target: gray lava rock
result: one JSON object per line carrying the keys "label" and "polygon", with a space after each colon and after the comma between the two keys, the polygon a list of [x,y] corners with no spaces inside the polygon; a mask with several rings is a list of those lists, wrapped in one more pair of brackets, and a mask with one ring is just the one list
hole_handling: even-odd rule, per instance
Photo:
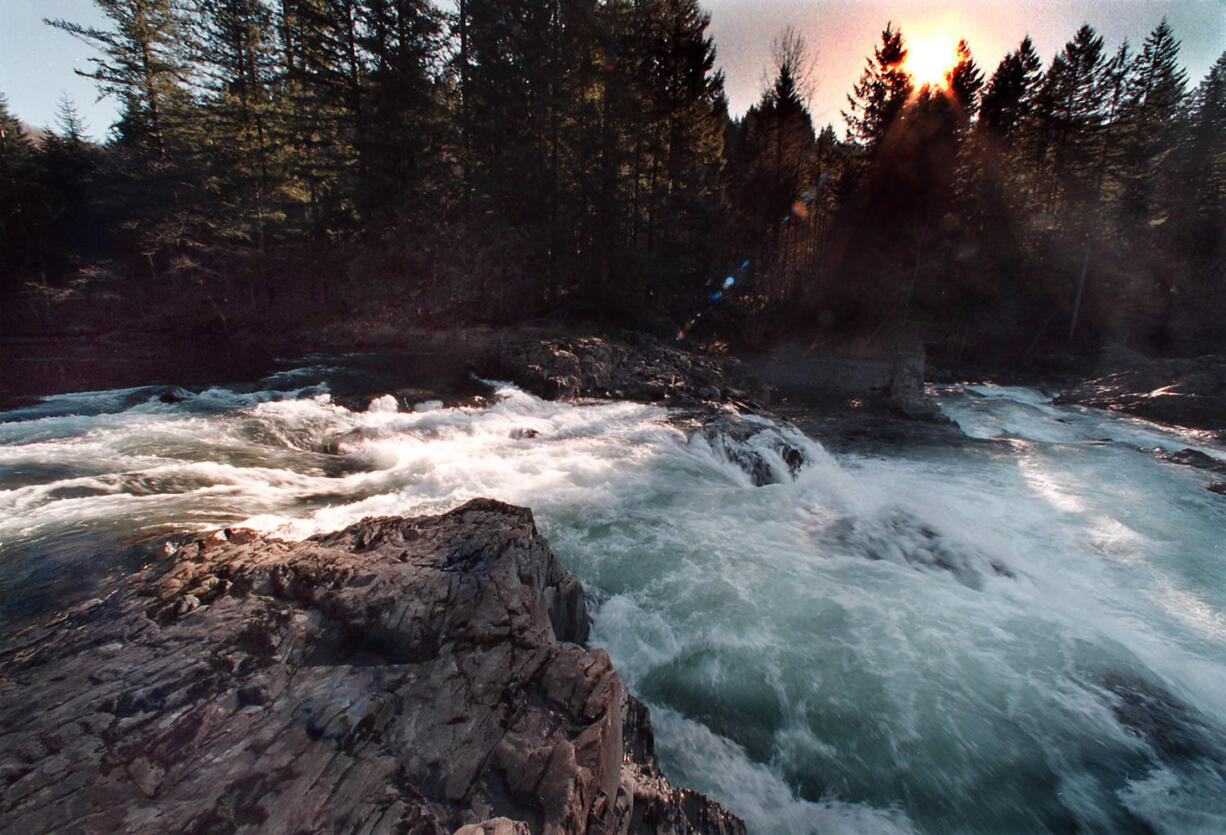
{"label": "gray lava rock", "polygon": [[581,585],[557,561],[527,510],[480,498],[439,517],[369,519],[336,533],[293,544],[234,530],[189,543],[110,593],[6,639],[0,651],[0,830],[8,832],[204,831],[482,833],[745,832],[741,822],[704,796],[669,786],[656,765],[645,709],[629,695],[604,651],[584,649],[588,622]]}

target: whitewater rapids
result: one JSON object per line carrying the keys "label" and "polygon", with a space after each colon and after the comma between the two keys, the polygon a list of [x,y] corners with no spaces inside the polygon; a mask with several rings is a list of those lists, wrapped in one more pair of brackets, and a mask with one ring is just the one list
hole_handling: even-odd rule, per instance
{"label": "whitewater rapids", "polygon": [[[356,409],[335,403],[333,388],[351,370],[340,360],[288,370],[251,386],[195,390],[155,387],[63,395],[0,414],[0,617],[6,630],[40,610],[104,590],[111,576],[139,564],[167,535],[244,526],[291,539],[334,530],[367,516],[437,513],[480,495],[530,507],[557,554],[594,597],[594,644],[605,647],[632,690],[651,706],[663,765],[672,781],[707,792],[746,819],[752,832],[1225,832],[1226,808],[1226,499],[1203,489],[1206,472],[1162,462],[1151,450],[1191,447],[1226,461],[1226,453],[1205,438],[1088,410],[1055,407],[1032,389],[956,386],[937,391],[941,408],[963,430],[960,442],[831,454],[791,425],[752,416],[734,440],[698,430],[661,407],[627,403],[553,404],[498,383],[486,403],[446,409],[439,401],[408,402],[376,391]],[[743,470],[746,452],[765,464],[769,484]],[[799,471],[780,449],[802,452]]]}

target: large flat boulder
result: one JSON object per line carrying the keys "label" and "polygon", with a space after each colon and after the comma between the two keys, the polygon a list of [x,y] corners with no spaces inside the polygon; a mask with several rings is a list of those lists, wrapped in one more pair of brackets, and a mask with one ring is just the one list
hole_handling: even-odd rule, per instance
{"label": "large flat boulder", "polygon": [[704,796],[668,785],[655,762],[646,709],[629,695],[604,651],[584,648],[588,623],[581,584],[559,564],[527,510],[480,498],[439,517],[368,519],[342,531],[291,544],[235,530],[187,542],[110,593],[8,637],[0,649],[0,832],[413,832],[417,833],[744,832],[741,822]]}

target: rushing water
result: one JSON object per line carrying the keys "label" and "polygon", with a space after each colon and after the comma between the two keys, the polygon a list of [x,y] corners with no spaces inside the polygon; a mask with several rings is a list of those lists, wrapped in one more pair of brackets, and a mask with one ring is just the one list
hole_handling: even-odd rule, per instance
{"label": "rushing water", "polygon": [[[594,643],[606,647],[631,688],[652,706],[661,760],[674,781],[709,792],[747,819],[753,832],[1225,832],[1226,813],[1226,498],[1204,490],[1205,472],[1162,462],[1151,450],[1192,446],[1221,459],[1225,454],[1202,439],[1101,413],[1053,407],[1032,390],[954,386],[940,391],[942,409],[962,427],[962,440],[831,454],[792,426],[754,418],[736,440],[690,430],[662,408],[627,403],[550,404],[503,385],[487,404],[453,407],[381,396],[347,409],[332,397],[361,374],[347,361],[292,368],[252,386],[192,391],[162,387],[66,395],[0,414],[0,614],[9,624],[72,593],[88,594],[172,531],[242,525],[292,537],[337,528],[368,515],[432,513],[482,494],[531,507],[555,550],[593,595]],[[774,482],[761,487],[735,462],[752,452]],[[779,450],[785,443],[802,451],[807,462],[794,476]]]}

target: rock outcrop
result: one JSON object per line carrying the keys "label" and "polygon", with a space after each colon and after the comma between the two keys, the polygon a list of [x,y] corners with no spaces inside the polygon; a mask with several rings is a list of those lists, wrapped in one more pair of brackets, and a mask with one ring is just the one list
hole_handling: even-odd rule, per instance
{"label": "rock outcrop", "polygon": [[545,338],[520,335],[496,344],[478,364],[479,375],[507,380],[539,396],[550,399],[597,397],[660,403],[672,406],[696,406],[702,403],[727,402],[755,411],[769,406],[769,389],[734,359],[701,355],[668,345],[642,334],[631,334],[620,340],[591,337],[565,337]]}
{"label": "rock outcrop", "polygon": [[1083,405],[1123,412],[1161,423],[1197,429],[1226,430],[1226,357],[1206,356],[1192,359],[1170,359],[1135,363],[1133,367],[1084,382],[1058,396],[1054,403]]}
{"label": "rock outcrop", "polygon": [[895,353],[891,370],[888,397],[890,408],[900,415],[909,419],[943,423],[948,422],[934,401],[927,396],[925,386],[926,352],[922,343],[913,343],[899,348]]}
{"label": "rock outcrop", "polygon": [[581,585],[560,564],[535,527],[530,511],[482,499],[437,517],[369,519],[342,531],[291,544],[236,530],[188,542],[102,599],[95,599],[7,639],[0,649],[0,831],[321,832],[505,833],[744,832],[742,823],[705,796],[669,785],[656,766],[646,709],[629,695],[604,651],[583,648],[588,622]]}
{"label": "rock outcrop", "polygon": [[700,432],[710,446],[747,474],[755,486],[788,482],[794,479],[802,467],[810,462],[802,446],[795,437],[788,437],[778,425],[758,423],[727,412],[715,411],[698,415],[692,421],[682,418],[677,422],[684,428]]}

